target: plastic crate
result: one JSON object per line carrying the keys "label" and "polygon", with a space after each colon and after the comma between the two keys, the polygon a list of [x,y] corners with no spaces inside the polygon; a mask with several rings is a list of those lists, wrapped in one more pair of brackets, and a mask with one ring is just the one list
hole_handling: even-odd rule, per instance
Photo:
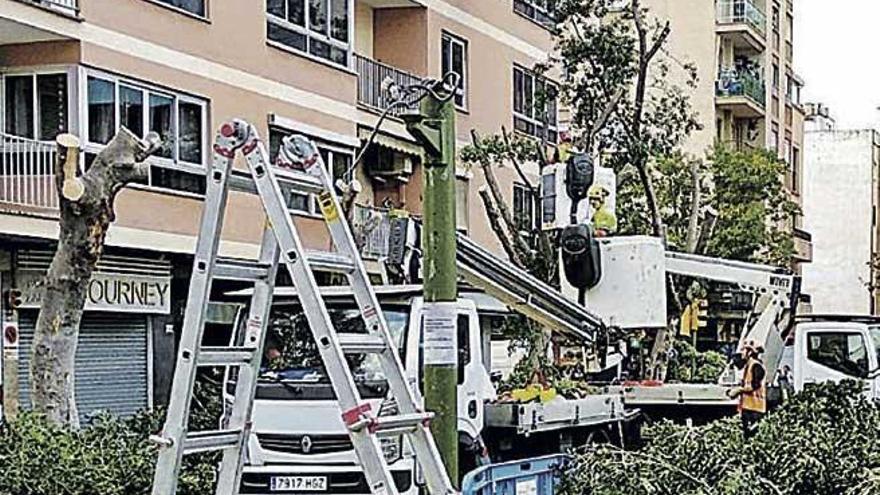
{"label": "plastic crate", "polygon": [[559,480],[558,473],[571,460],[570,456],[562,454],[555,455],[489,465],[477,469],[467,474],[462,482],[462,495],[553,495]]}

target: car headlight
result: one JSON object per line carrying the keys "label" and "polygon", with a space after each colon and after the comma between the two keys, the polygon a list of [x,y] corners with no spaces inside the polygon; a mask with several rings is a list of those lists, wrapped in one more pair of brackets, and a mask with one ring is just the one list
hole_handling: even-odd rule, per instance
{"label": "car headlight", "polygon": [[386,437],[380,438],[380,444],[386,463],[392,464],[398,461],[402,458],[402,436],[393,436],[391,437]]}

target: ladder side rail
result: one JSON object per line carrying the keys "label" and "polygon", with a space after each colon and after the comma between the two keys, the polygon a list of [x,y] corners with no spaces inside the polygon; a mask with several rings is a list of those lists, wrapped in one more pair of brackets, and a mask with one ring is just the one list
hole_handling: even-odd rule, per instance
{"label": "ladder side rail", "polygon": [[[329,230],[339,253],[353,261],[354,269],[349,275],[349,281],[368,332],[382,337],[386,345],[379,360],[393,397],[395,397],[400,414],[411,414],[421,412],[412,389],[409,385],[398,351],[398,347],[392,336],[377,297],[370,288],[370,281],[347,222],[343,216],[339,200],[335,193],[330,177],[320,155],[316,151],[314,160],[306,172],[318,178],[324,184],[325,190],[318,199]],[[426,424],[421,424],[410,433],[417,460],[423,469],[430,492],[436,494],[444,494],[450,490],[451,485],[444,466],[441,462],[427,462],[428,459],[439,460],[439,453],[434,438]]]}
{"label": "ladder side rail", "polygon": [[[281,250],[280,257],[289,271],[311,330],[344,416],[362,417],[369,413],[361,402],[355,383],[334,332],[332,323],[307,260],[307,254],[297,233],[268,159],[268,155],[253,126],[247,125],[247,142],[242,149],[254,179],[258,193],[262,200]],[[384,459],[378,439],[363,428],[359,430],[350,430],[351,439],[373,494],[385,491],[392,495],[398,494],[391,473],[384,464]]]}
{"label": "ladder side rail", "polygon": [[152,495],[174,495],[178,482],[179,469],[184,451],[184,443],[188,428],[190,407],[207,310],[207,303],[211,288],[212,272],[219,248],[222,226],[228,198],[228,172],[232,167],[236,143],[233,137],[218,133],[212,167],[207,176],[206,194],[200,224],[200,233],[196,244],[191,278],[168,409],[164,426],[161,435],[163,443],[157,460],[152,491]]}
{"label": "ladder side rail", "polygon": [[229,417],[229,424],[234,427],[241,426],[242,435],[237,446],[224,451],[217,480],[216,495],[237,495],[240,483],[245,450],[252,428],[253,405],[258,384],[262,356],[269,324],[273,294],[278,267],[279,249],[274,233],[267,222],[264,232],[259,261],[269,266],[266,278],[257,282],[251,300],[248,317],[244,327],[244,338],[241,346],[254,349],[253,357],[248,365],[240,366],[235,388],[234,401]]}

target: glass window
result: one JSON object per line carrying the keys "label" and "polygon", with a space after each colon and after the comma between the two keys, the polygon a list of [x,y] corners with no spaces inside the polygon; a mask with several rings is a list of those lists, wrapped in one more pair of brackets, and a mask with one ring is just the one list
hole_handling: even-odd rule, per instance
{"label": "glass window", "polygon": [[457,381],[458,385],[462,385],[465,380],[466,365],[471,362],[471,349],[469,335],[469,319],[468,315],[459,314],[457,320],[457,338],[458,354]]}
{"label": "glass window", "polygon": [[267,0],[267,39],[293,49],[324,59],[339,65],[347,66],[350,48],[349,16],[350,0]]}
{"label": "glass window", "polygon": [[67,131],[68,109],[67,74],[41,74],[36,76],[37,84],[37,111],[39,126],[38,140],[51,141],[59,134]]}
{"label": "glass window", "polygon": [[455,72],[460,76],[459,84],[456,90],[455,102],[458,107],[466,108],[467,92],[467,41],[444,32],[442,36],[442,51],[441,55],[442,61],[442,73]]}
{"label": "glass window", "polygon": [[119,105],[120,125],[125,127],[139,137],[144,137],[143,127],[144,123],[144,105],[143,101],[144,95],[142,90],[120,85],[119,94]]}
{"label": "glass window", "polygon": [[514,128],[518,131],[555,143],[558,139],[557,120],[558,105],[556,101],[557,87],[547,80],[515,65],[513,73],[514,101]]}
{"label": "glass window", "polygon": [[178,103],[179,109],[179,120],[180,134],[178,142],[179,144],[179,160],[191,163],[201,164],[203,159],[203,106],[197,103],[185,102],[182,101]]}
{"label": "glass window", "polygon": [[854,377],[863,378],[867,376],[869,371],[868,352],[864,338],[860,333],[852,332],[816,332],[808,334],[808,356],[809,360],[838,372]]}
{"label": "glass window", "polygon": [[149,130],[156,133],[160,136],[162,143],[160,150],[156,151],[156,156],[172,159],[175,141],[173,125],[173,114],[174,102],[172,98],[167,96],[155,94],[151,94],[149,104]]}
{"label": "glass window", "polygon": [[552,223],[556,221],[556,172],[552,173],[546,174],[542,176],[542,223]]}
{"label": "glass window", "polygon": [[158,1],[191,13],[200,17],[205,17],[206,15],[205,0],[158,0]]}
{"label": "glass window", "polygon": [[34,75],[24,76],[6,76],[5,81],[5,133],[33,139],[34,135],[35,110],[34,105]]}
{"label": "glass window", "polygon": [[115,104],[116,100],[115,86],[113,82],[89,76],[87,84],[88,96],[88,135],[90,143],[107,144],[115,134],[116,130]]}
{"label": "glass window", "polygon": [[534,197],[525,185],[518,184],[514,184],[514,198],[513,202],[514,216],[514,220],[522,231],[527,232],[531,232],[535,226],[534,207]]}
{"label": "glass window", "polygon": [[872,326],[868,328],[873,342],[873,351],[877,359],[878,365],[880,365],[880,326]]}
{"label": "glass window", "polygon": [[514,11],[532,20],[541,25],[549,28],[555,26],[555,8],[556,0],[514,0]]}

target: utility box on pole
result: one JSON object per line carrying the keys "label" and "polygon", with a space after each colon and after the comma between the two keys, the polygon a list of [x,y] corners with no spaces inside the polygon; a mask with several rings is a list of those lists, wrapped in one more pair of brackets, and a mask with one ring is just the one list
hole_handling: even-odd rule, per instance
{"label": "utility box on pole", "polygon": [[456,151],[455,108],[451,98],[439,99],[446,91],[438,81],[435,87],[422,101],[420,113],[404,115],[408,130],[425,149],[424,177],[424,220],[422,241],[424,254],[423,274],[425,307],[423,324],[425,401],[426,409],[435,413],[431,429],[451,480],[457,484],[458,478],[457,385],[458,351],[456,298],[457,294],[455,180],[455,155]]}

